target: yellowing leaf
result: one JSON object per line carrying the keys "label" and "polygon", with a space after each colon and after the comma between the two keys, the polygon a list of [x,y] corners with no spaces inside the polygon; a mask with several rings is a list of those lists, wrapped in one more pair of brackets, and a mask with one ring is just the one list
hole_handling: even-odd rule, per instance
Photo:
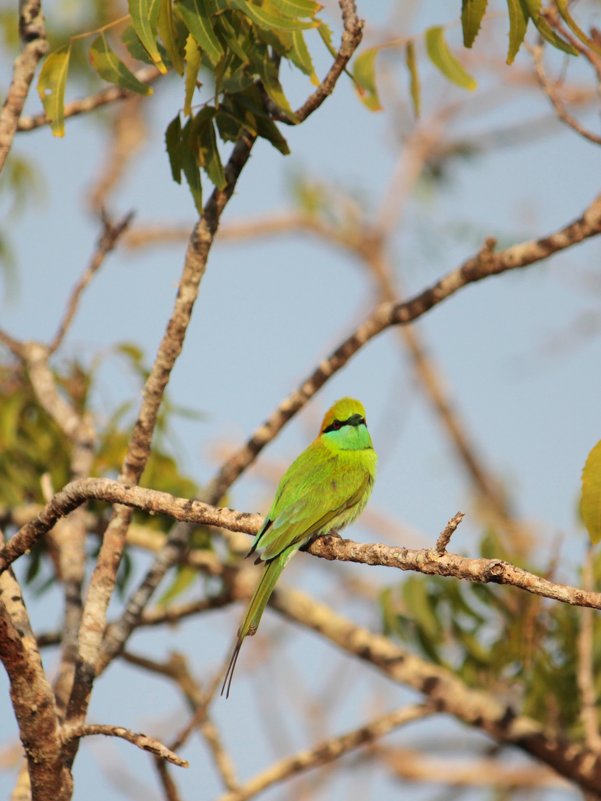
{"label": "yellowing leaf", "polygon": [[285,30],[289,31],[313,28],[318,26],[320,22],[313,20],[304,20],[281,13],[278,9],[274,0],[264,0],[260,5],[256,4],[250,0],[232,0],[233,5],[247,16],[260,28],[267,30]]}
{"label": "yellowing leaf", "polygon": [[197,43],[191,34],[189,34],[186,41],[185,50],[185,97],[183,111],[188,117],[191,113],[191,108],[193,95],[196,88],[197,80],[201,62],[201,53]]}
{"label": "yellowing leaf", "polygon": [[184,63],[180,49],[178,44],[173,13],[172,0],[160,0],[160,6],[157,29],[173,66],[176,71],[179,75],[183,75],[184,69]]}
{"label": "yellowing leaf", "polygon": [[57,137],[64,137],[64,95],[71,51],[70,43],[47,55],[40,71],[37,88],[45,113],[51,124],[52,134]]}
{"label": "yellowing leaf", "polygon": [[111,49],[104,35],[100,34],[90,48],[90,60],[93,67],[104,80],[143,95],[149,95],[154,92],[151,87],[140,82]]}
{"label": "yellowing leaf", "polygon": [[304,38],[303,31],[293,31],[291,35],[292,39],[292,48],[289,54],[290,59],[306,74],[309,76],[313,85],[318,86],[320,82],[314,68],[312,59]]}
{"label": "yellowing leaf", "polygon": [[509,42],[506,64],[512,64],[524,40],[527,28],[529,16],[521,0],[507,0],[509,16]]}
{"label": "yellowing leaf", "polygon": [[462,24],[464,47],[471,48],[480,30],[482,20],[486,10],[487,4],[487,0],[462,0]]}
{"label": "yellowing leaf", "polygon": [[580,504],[581,515],[592,542],[597,543],[601,538],[601,440],[592,449],[587,458],[582,474],[582,490]]}
{"label": "yellowing leaf", "polygon": [[382,109],[377,89],[375,71],[375,62],[380,48],[374,47],[362,52],[356,59],[354,64],[353,75],[360,98],[366,107],[373,111],[378,111]]}
{"label": "yellowing leaf", "polygon": [[408,40],[406,47],[406,64],[409,71],[410,79],[410,92],[415,116],[419,118],[421,103],[421,94],[419,77],[415,55],[415,45],[413,40]]}
{"label": "yellowing leaf", "polygon": [[473,77],[468,74],[447,46],[444,36],[444,28],[441,26],[433,26],[426,31],[425,36],[426,46],[428,55],[434,65],[452,82],[461,87],[472,91],[477,87],[477,83]]}
{"label": "yellowing leaf", "polygon": [[541,14],[542,0],[522,0],[527,8],[529,14],[542,37],[555,47],[569,54],[578,56],[578,51],[568,42],[563,39],[554,31],[546,20]]}
{"label": "yellowing leaf", "polygon": [[163,61],[157,45],[157,29],[159,12],[160,0],[128,0],[129,10],[132,24],[140,40],[154,63],[161,73],[166,73],[167,69]]}

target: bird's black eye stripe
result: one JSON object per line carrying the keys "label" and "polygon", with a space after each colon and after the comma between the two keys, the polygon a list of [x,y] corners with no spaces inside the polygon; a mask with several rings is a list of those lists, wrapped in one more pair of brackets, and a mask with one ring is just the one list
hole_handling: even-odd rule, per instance
{"label": "bird's black eye stripe", "polygon": [[339,420],[335,419],[329,426],[324,429],[324,433],[327,433],[333,431],[339,430],[342,426],[346,424],[346,423]]}
{"label": "bird's black eye stripe", "polygon": [[343,427],[348,425],[352,426],[365,425],[366,423],[365,418],[357,414],[355,414],[346,420],[342,421],[335,418],[332,423],[324,429],[323,433],[327,433],[332,431],[336,431]]}

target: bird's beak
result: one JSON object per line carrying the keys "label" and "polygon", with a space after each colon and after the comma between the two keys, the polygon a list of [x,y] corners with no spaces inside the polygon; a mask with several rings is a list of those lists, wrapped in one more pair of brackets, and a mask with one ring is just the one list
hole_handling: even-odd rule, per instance
{"label": "bird's beak", "polygon": [[348,418],[347,423],[353,426],[357,426],[363,422],[363,418],[361,414],[357,413]]}

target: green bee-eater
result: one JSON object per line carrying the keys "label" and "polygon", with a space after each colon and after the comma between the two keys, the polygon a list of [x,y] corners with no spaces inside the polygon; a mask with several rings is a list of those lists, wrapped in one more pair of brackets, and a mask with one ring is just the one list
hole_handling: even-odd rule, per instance
{"label": "green bee-eater", "polygon": [[351,398],[343,398],[335,403],[324,416],[319,435],[291,465],[281,479],[271,508],[247,555],[259,552],[256,563],[265,562],[266,567],[237,633],[237,640],[225,677],[222,689],[228,697],[235,666],[244,638],[255,634],[266,606],[281,572],[294,554],[318,536],[340,529],[353,521],[364,510],[374,483],[377,459],[366,424],[364,407],[360,402]]}

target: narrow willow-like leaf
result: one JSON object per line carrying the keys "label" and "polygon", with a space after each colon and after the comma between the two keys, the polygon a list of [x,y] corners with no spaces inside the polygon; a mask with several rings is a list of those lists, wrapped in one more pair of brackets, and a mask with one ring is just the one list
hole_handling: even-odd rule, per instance
{"label": "narrow willow-like leaf", "polygon": [[272,5],[282,14],[293,17],[311,17],[320,11],[323,6],[313,0],[272,0]]}
{"label": "narrow willow-like leaf", "polygon": [[471,48],[480,30],[482,20],[486,11],[487,4],[487,0],[462,0],[462,26],[464,47]]}
{"label": "narrow willow-like leaf", "polygon": [[182,168],[180,151],[181,143],[181,123],[179,113],[169,124],[165,133],[165,142],[170,164],[173,180],[181,184],[181,174]]}
{"label": "narrow willow-like leaf", "polygon": [[201,52],[196,41],[193,36],[189,34],[186,41],[185,48],[185,97],[184,101],[183,112],[186,116],[190,116],[192,101],[197,82],[198,75],[201,63]]}
{"label": "narrow willow-like leaf", "polygon": [[325,23],[321,22],[318,27],[317,30],[331,56],[336,57],[337,53],[336,49],[333,44],[333,36],[331,28]]}
{"label": "narrow willow-like leaf", "polygon": [[526,34],[529,17],[527,10],[524,6],[522,0],[507,0],[509,19],[509,42],[506,63],[512,64],[524,40]]}
{"label": "narrow willow-like leaf", "polygon": [[601,47],[582,30],[572,15],[569,9],[569,0],[555,0],[555,3],[559,12],[566,23],[571,30],[581,42],[599,54],[601,54]]}
{"label": "narrow willow-like leaf", "polygon": [[253,59],[253,64],[259,73],[262,82],[266,92],[280,110],[285,111],[291,121],[294,121],[294,113],[279,81],[276,68],[267,50],[265,50],[264,54],[255,61]]}
{"label": "narrow willow-like leaf", "polygon": [[160,0],[160,8],[159,12],[157,30],[174,69],[180,75],[184,75],[184,60],[177,39],[177,35],[173,11],[172,0]]}
{"label": "narrow willow-like leaf", "polygon": [[233,5],[247,16],[259,27],[268,30],[303,30],[317,27],[320,22],[311,20],[308,21],[282,14],[276,9],[274,3],[269,0],[264,0],[260,6],[255,4],[249,0],[232,0]]}
{"label": "narrow willow-like leaf", "polygon": [[64,137],[64,97],[72,45],[68,43],[47,56],[40,71],[37,88],[46,115],[51,124],[51,132],[55,137]]}
{"label": "narrow willow-like leaf", "polygon": [[582,474],[582,490],[580,502],[580,512],[592,543],[597,543],[601,538],[601,440],[592,449],[588,455]]}
{"label": "narrow willow-like leaf", "polygon": [[295,31],[291,33],[292,39],[292,48],[289,54],[290,60],[303,72],[308,75],[313,85],[318,86],[320,82],[318,77],[315,71],[311,55],[305,41],[303,31]]}
{"label": "narrow willow-like leaf", "polygon": [[213,28],[211,13],[211,8],[207,0],[179,0],[176,6],[178,12],[184,23],[210,61],[215,67],[224,55],[224,48]]}
{"label": "narrow willow-like leaf", "polygon": [[89,55],[92,66],[101,77],[108,82],[142,95],[149,95],[153,93],[153,88],[140,82],[118,57],[110,47],[104,34],[100,34],[95,40],[91,46]]}
{"label": "narrow willow-like leaf", "polygon": [[290,155],[290,150],[288,144],[275,123],[271,120],[265,117],[256,117],[256,126],[258,135],[268,141],[283,155]]}
{"label": "narrow willow-like leaf", "polygon": [[426,30],[425,36],[426,46],[428,55],[434,65],[452,82],[461,87],[472,91],[477,87],[477,83],[473,77],[468,74],[447,46],[444,36],[444,30],[443,26],[434,26]]}
{"label": "narrow willow-like leaf", "polygon": [[201,152],[201,159],[202,165],[209,178],[216,187],[220,189],[224,188],[226,184],[225,174],[218,148],[213,119],[215,114],[215,109],[210,107],[202,111],[210,111],[211,113],[206,115],[202,123],[199,127],[197,136]]}
{"label": "narrow willow-like leaf", "polygon": [[367,108],[373,111],[378,111],[382,109],[377,88],[375,70],[375,62],[380,48],[374,47],[364,51],[356,58],[353,68],[353,77],[361,100]]}
{"label": "narrow willow-like leaf", "polygon": [[181,132],[181,145],[179,151],[180,155],[181,167],[190,191],[192,195],[197,212],[202,216],[203,208],[202,203],[203,197],[201,175],[197,157],[199,145],[191,119],[189,119]]}
{"label": "narrow willow-like leaf", "polygon": [[419,118],[421,107],[421,89],[415,53],[415,44],[413,40],[408,40],[406,47],[406,64],[409,72],[410,82],[410,94],[412,101],[413,108],[415,116]]}
{"label": "narrow willow-like leaf", "polygon": [[539,32],[543,38],[555,47],[571,55],[578,56],[578,52],[575,47],[563,39],[554,31],[546,20],[541,14],[541,10],[542,0],[522,0],[525,4],[530,16]]}
{"label": "narrow willow-like leaf", "polygon": [[157,45],[157,30],[160,2],[160,0],[128,0],[129,10],[132,24],[140,40],[150,56],[153,62],[157,67],[161,73],[167,73],[167,68],[163,61]]}

